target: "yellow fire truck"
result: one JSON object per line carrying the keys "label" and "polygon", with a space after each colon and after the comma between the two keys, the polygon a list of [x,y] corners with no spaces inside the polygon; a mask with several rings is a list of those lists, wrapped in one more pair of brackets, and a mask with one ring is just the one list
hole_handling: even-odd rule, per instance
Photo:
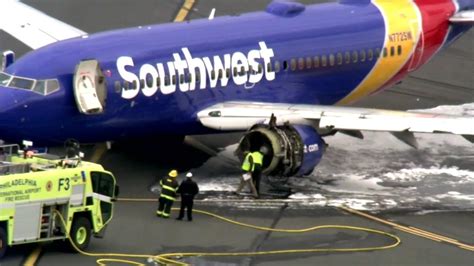
{"label": "yellow fire truck", "polygon": [[46,154],[31,155],[30,151],[20,151],[18,145],[2,145],[0,149],[0,258],[4,256],[8,246],[37,242],[59,240],[64,240],[68,238],[68,232],[74,244],[81,250],[87,248],[92,234],[96,237],[102,237],[105,231],[106,225],[111,221],[113,214],[113,204],[118,192],[114,176],[100,165],[75,159],[55,159]]}

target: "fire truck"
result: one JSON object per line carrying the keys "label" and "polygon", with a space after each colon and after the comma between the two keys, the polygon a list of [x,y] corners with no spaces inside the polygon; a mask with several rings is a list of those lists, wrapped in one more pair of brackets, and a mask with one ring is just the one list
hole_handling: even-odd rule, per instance
{"label": "fire truck", "polygon": [[113,205],[118,193],[118,188],[113,174],[106,170],[99,164],[83,161],[79,158],[60,158],[45,154],[38,154],[32,155],[30,151],[21,151],[18,145],[0,145],[0,259],[4,256],[8,247],[28,243],[71,239],[67,242],[72,248],[75,246],[82,250],[86,249],[92,236],[103,237],[106,228],[113,216]]}

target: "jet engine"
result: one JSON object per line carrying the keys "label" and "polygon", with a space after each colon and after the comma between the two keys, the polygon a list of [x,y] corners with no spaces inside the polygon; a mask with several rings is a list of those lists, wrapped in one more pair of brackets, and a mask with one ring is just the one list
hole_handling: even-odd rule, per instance
{"label": "jet engine", "polygon": [[263,166],[263,174],[270,176],[277,176],[284,177],[309,175],[320,161],[326,147],[325,142],[313,127],[305,125],[288,125],[281,126],[256,125],[243,136],[240,142],[236,153],[242,159],[245,151],[257,151],[263,146],[268,147],[268,152],[264,155]]}

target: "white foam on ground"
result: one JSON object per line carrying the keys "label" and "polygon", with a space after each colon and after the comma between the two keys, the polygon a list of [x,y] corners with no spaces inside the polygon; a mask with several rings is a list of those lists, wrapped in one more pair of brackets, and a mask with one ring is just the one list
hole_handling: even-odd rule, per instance
{"label": "white foam on ground", "polygon": [[458,178],[461,180],[456,182],[457,184],[466,183],[474,183],[474,171],[465,170],[454,167],[443,167],[439,168],[434,166],[429,168],[421,168],[401,169],[397,171],[393,172],[386,173],[382,176],[384,180],[388,180],[400,182],[419,181],[425,178],[429,178],[432,176],[447,175]]}

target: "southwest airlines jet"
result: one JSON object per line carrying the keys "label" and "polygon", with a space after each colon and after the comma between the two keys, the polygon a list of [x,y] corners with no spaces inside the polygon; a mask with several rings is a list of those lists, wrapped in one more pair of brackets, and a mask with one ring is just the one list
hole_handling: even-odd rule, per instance
{"label": "southwest airlines jet", "polygon": [[295,2],[273,1],[264,11],[239,15],[117,30],[90,35],[17,1],[1,0],[0,28],[34,49],[15,62],[13,52],[4,52],[3,66],[0,73],[0,139],[15,142],[27,139],[41,145],[57,144],[71,138],[84,142],[98,142],[157,138],[168,135],[192,135],[225,132],[243,132],[239,150],[256,150],[265,145],[270,151],[264,162],[265,173],[277,175],[302,175],[310,173],[320,160],[325,148],[323,137],[339,132],[363,138],[361,131],[387,131],[411,146],[418,145],[413,133],[453,133],[474,141],[474,118],[422,113],[347,107],[352,103],[391,86],[424,64],[468,30],[474,22],[474,0],[342,0],[338,2],[306,6]]}

